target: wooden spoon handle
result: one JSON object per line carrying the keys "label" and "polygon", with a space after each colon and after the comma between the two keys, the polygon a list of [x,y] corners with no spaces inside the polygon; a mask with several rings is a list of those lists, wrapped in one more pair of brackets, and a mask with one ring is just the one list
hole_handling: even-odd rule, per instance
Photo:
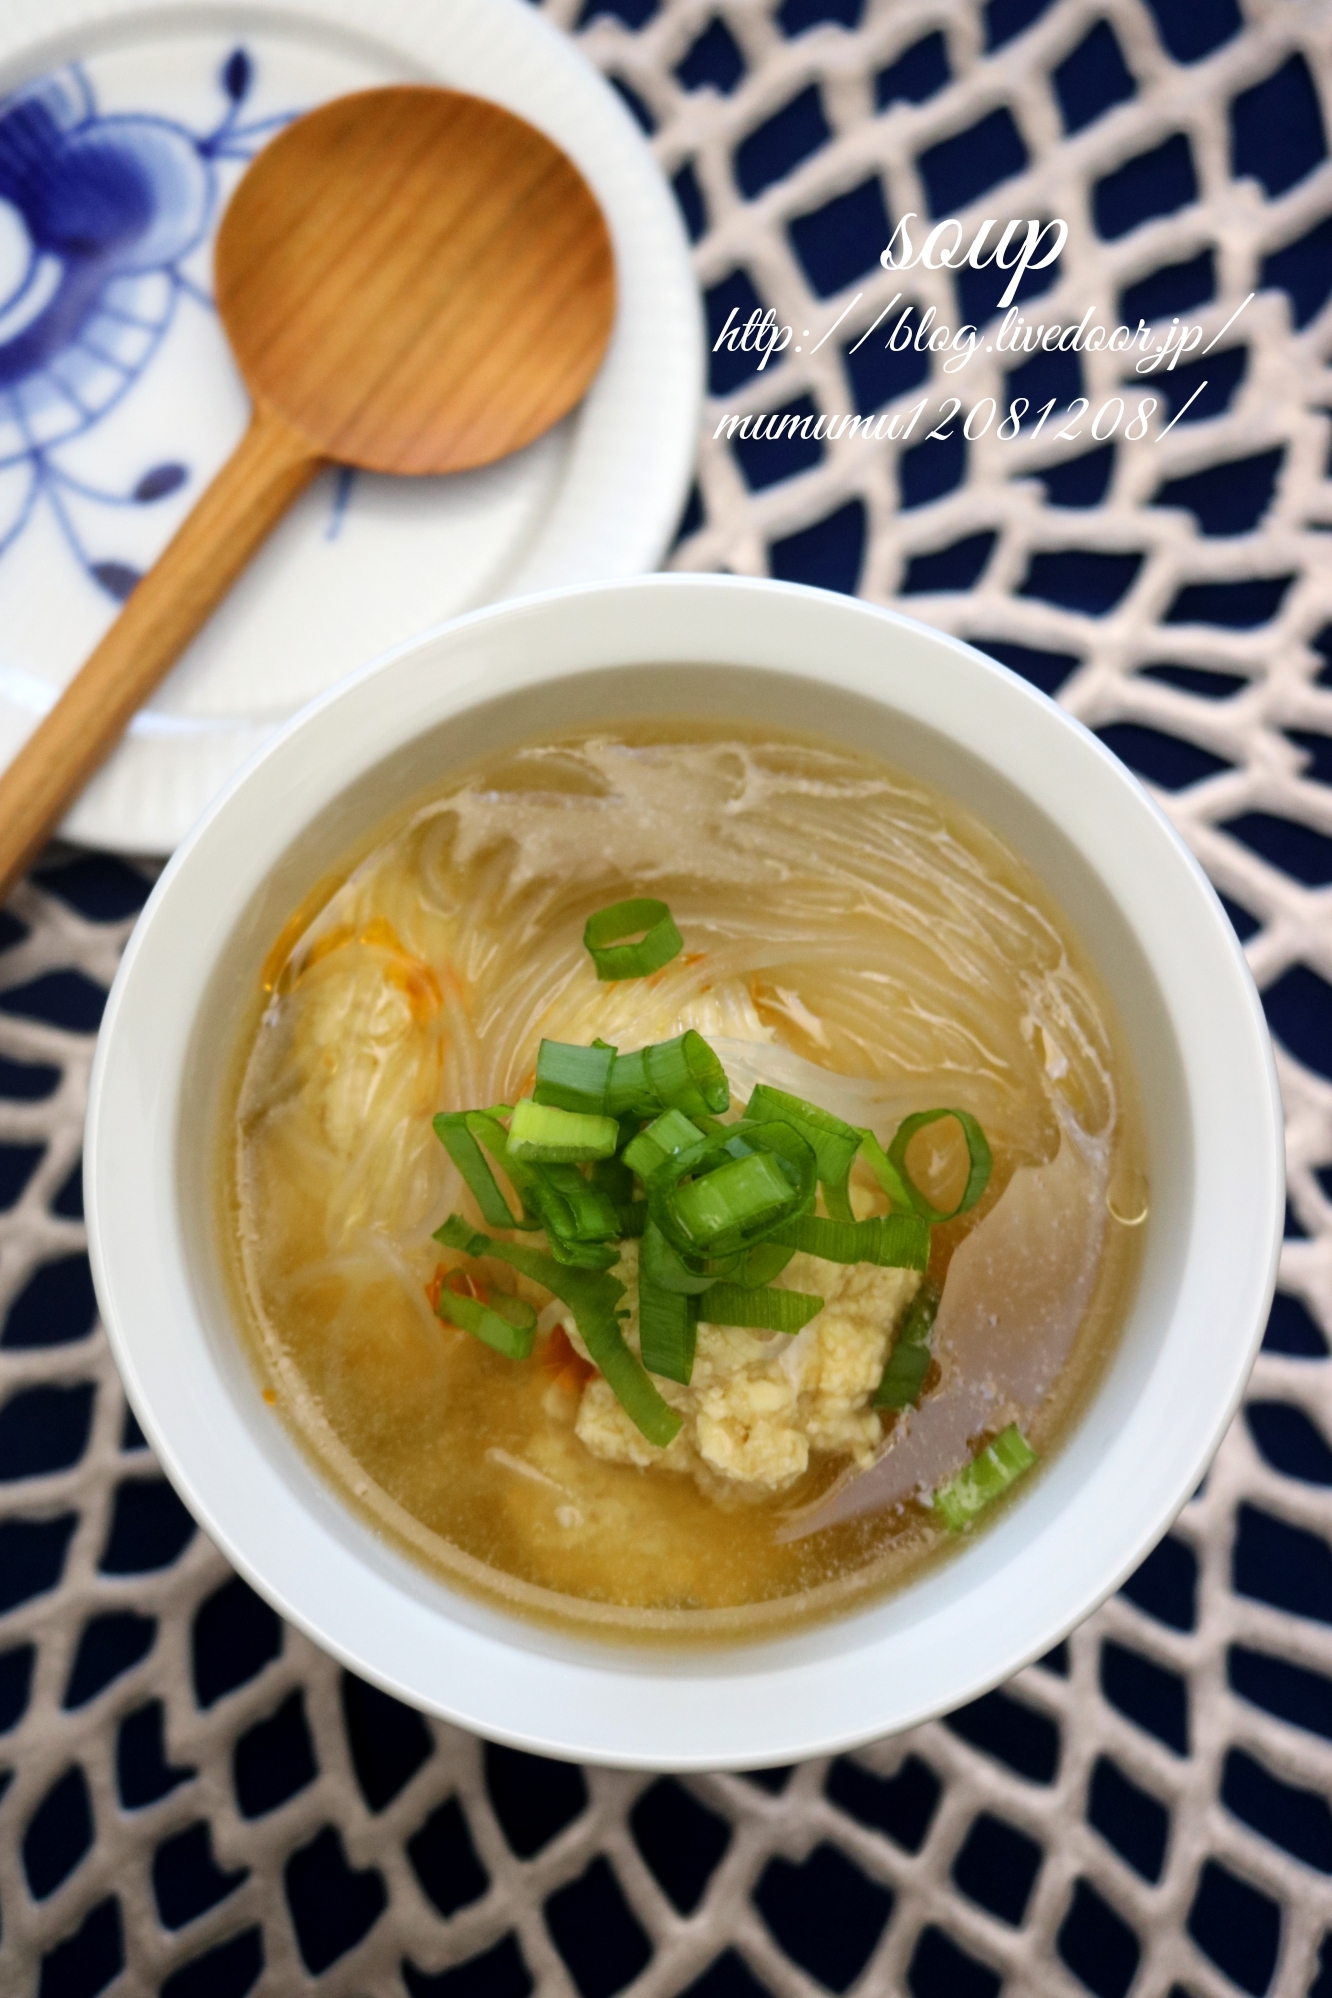
{"label": "wooden spoon handle", "polygon": [[244,438],[200,498],[152,569],[141,579],[115,622],[0,778],[0,895],[37,854],[71,801],[108,756],[132,718],[218,604],[274,526],[322,465],[309,443],[269,411],[257,406]]}

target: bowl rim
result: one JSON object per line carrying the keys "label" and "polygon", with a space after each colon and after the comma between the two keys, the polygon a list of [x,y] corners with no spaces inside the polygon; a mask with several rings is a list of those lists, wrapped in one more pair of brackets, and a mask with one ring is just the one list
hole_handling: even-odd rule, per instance
{"label": "bowl rim", "polygon": [[[134,931],[111,990],[91,1076],[85,1162],[90,1257],[102,1315],[128,1397],[169,1478],[229,1562],[292,1624],[384,1691],[488,1737],[552,1756],[646,1769],[753,1767],[828,1754],[964,1704],[1047,1651],[1123,1582],[1169,1526],[1202,1477],[1242,1397],[1274,1286],[1284,1215],[1282,1113],[1270,1038],[1245,957],[1209,882],[1159,807],[1102,743],[1040,692],[966,643],[895,611],[814,589],[760,579],[672,574],[569,587],[478,610],[396,648],[327,691],[279,730],[214,801],[162,874]],[[1180,1061],[1226,1085],[1226,1128],[1249,1165],[1253,1194],[1224,1239],[1235,1298],[1220,1372],[1208,1372],[1186,1420],[1130,1413],[1139,1444],[1174,1454],[1169,1477],[1150,1505],[1135,1491],[1101,1477],[1097,1500],[1114,1544],[1081,1576],[1068,1572],[1069,1527],[1032,1509],[1070,1454],[1061,1450],[1033,1492],[960,1556],[888,1600],[803,1634],[690,1654],[567,1642],[475,1606],[422,1576],[404,1556],[372,1561],[339,1501],[306,1488],[285,1518],[277,1495],[292,1471],[265,1473],[245,1416],[227,1396],[211,1412],[201,1385],[153,1356],[164,1309],[189,1310],[181,1228],[129,1190],[136,1156],[167,1207],[173,1198],[175,1129],[170,1120],[187,1028],[163,1053],[148,989],[154,962],[194,924],[193,967],[206,955],[192,875],[215,869],[231,823],[299,762],[306,740],[373,710],[373,696],[409,688],[426,663],[482,657],[486,646],[602,619],[614,635],[637,617],[643,630],[631,669],[663,667],[681,651],[650,630],[727,627],[720,645],[774,652],[821,629],[820,650],[796,668],[728,654],[697,636],[691,658],[859,693],[891,712],[904,712],[839,652],[893,634],[935,669],[911,696],[952,743],[963,741],[1011,782],[1017,743],[1041,783],[1037,746],[1054,752],[1116,818],[1115,835],[1137,842],[1190,920],[1189,947],[1205,956],[1211,1014],[1205,1051],[1180,1046]],[[437,675],[420,729],[520,690],[579,678],[580,669],[528,656],[483,679]],[[938,1586],[1002,1539],[990,1569],[1013,1562],[1053,1599],[1025,1629],[988,1578]],[[383,759],[381,745],[346,744],[337,776],[318,779],[331,797]],[[939,718],[940,694],[961,684],[985,711],[1012,720],[1012,735],[996,742],[981,712]],[[209,1456],[227,1443],[238,1450],[264,1504]],[[208,967],[184,995],[191,1024],[229,928],[218,923]],[[939,1659],[929,1624],[968,1636],[964,1660]],[[913,1689],[869,1683],[894,1647]],[[288,843],[259,836],[268,872]],[[921,1611],[913,1623],[883,1613],[909,1600]],[[1161,931],[1147,957],[1185,947]],[[989,1617],[968,1630],[966,1606],[973,1598]],[[1123,908],[1136,937],[1146,919]],[[1181,1001],[1165,991],[1172,1024]]]}

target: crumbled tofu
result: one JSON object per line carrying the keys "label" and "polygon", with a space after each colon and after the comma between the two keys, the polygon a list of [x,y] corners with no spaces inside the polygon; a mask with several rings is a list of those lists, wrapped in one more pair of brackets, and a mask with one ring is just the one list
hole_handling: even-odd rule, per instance
{"label": "crumbled tofu", "polygon": [[[917,1272],[864,1265],[843,1266],[797,1254],[777,1281],[780,1285],[824,1297],[824,1309],[796,1336],[699,1323],[693,1378],[688,1388],[658,1378],[659,1392],[683,1418],[681,1430],[665,1451],[643,1438],[600,1374],[587,1383],[576,1418],[576,1434],[588,1450],[605,1461],[691,1473],[706,1492],[755,1497],[790,1486],[806,1471],[812,1451],[848,1456],[861,1468],[871,1461],[881,1439],[881,1420],[870,1404],[883,1372],[896,1327],[921,1281]],[[635,1308],[623,1327],[628,1344],[639,1351],[636,1299],[637,1243],[626,1242],[617,1271]],[[565,1323],[573,1345],[584,1352],[572,1322]]]}

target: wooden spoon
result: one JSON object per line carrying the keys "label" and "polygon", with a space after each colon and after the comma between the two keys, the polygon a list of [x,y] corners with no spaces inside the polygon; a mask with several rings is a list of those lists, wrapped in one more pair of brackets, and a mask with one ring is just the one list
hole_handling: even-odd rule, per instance
{"label": "wooden spoon", "polygon": [[587,184],[567,157],[537,130],[494,104],[436,87],[398,86],[342,96],[295,122],[265,148],[241,181],[224,217],[216,247],[217,308],[254,405],[247,433],[81,670],[0,778],[0,891],[9,886],[42,846],[64,811],[292,502],[329,460],[387,473],[436,474],[485,465],[531,442],[572,409],[594,376],[609,339],[616,304],[613,255],[606,223]]}

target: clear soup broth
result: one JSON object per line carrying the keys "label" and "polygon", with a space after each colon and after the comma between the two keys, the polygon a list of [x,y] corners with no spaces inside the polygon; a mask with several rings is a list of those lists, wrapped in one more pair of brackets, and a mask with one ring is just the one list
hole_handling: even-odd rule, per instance
{"label": "clear soup broth", "polygon": [[[227,1256],[267,1399],[351,1505],[446,1579],[524,1613],[616,1637],[717,1639],[785,1628],[898,1586],[963,1538],[934,1497],[1014,1426],[1042,1460],[1065,1441],[1114,1341],[1132,1294],[1147,1199],[1139,1115],[1118,1024],[1072,927],[1027,867],[958,802],[884,765],[827,743],[747,728],[641,726],[536,741],[454,776],[293,917],[273,946],[235,1069],[221,1170]],[[929,1231],[928,1271],[836,1264],[799,1252],[774,1282],[825,1302],[795,1334],[701,1321],[691,1383],[655,1381],[682,1425],[667,1449],[646,1442],[591,1363],[570,1310],[508,1264],[444,1249],[434,1236],[452,1212],[481,1227],[475,1202],[431,1125],[436,1112],[515,1103],[531,1089],[541,1040],[633,1050],[693,1028],[717,1051],[739,1110],[757,1082],[803,1097],[888,1144],[906,1116],[940,1106],[968,1111],[987,1137],[993,1166],[978,1205]],[[651,977],[601,982],[582,939],[590,914],[638,894],[668,903],[684,948]],[[442,1293],[518,1297],[539,1315],[531,1358],[508,1359],[436,1311]],[[956,1206],[969,1157],[954,1119],[919,1130],[906,1154],[914,1184],[943,1212]],[[923,1284],[939,1302],[915,1405],[875,1406],[880,1382]],[[858,1158],[848,1190],[859,1219],[890,1209],[876,1174]],[[625,1339],[637,1351],[633,1240],[624,1248]]]}

